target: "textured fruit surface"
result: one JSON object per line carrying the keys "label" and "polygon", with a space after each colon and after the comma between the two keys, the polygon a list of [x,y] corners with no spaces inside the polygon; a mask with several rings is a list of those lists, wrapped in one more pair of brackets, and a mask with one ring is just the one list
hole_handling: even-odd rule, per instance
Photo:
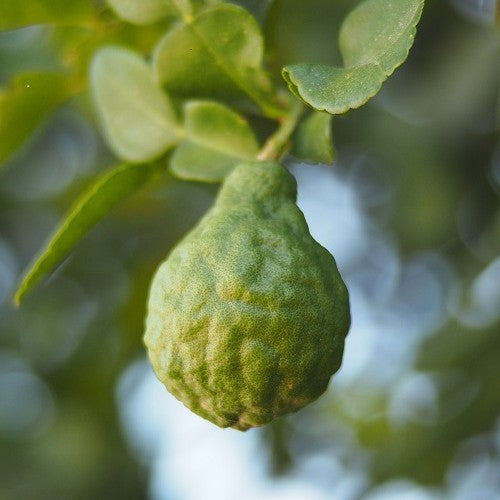
{"label": "textured fruit surface", "polygon": [[312,238],[303,215],[296,205],[296,181],[285,168],[274,162],[240,164],[226,179],[212,208],[199,223],[173,250],[157,271],[151,286],[144,339],[154,371],[168,389],[191,410],[221,427],[232,427],[242,430],[265,424],[278,416],[296,411],[317,398],[325,391],[331,375],[340,368],[345,337],[350,325],[348,293],[331,254]]}

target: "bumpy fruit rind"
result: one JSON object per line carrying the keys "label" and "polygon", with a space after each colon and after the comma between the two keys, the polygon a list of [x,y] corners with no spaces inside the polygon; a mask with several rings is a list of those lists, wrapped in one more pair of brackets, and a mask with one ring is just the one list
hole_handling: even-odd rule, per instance
{"label": "bumpy fruit rind", "polygon": [[331,376],[340,368],[345,337],[350,325],[348,292],[331,254],[311,237],[303,215],[296,205],[296,181],[286,169],[276,162],[240,164],[226,179],[213,207],[198,224],[172,251],[157,271],[151,286],[144,339],[153,368],[168,390],[194,412],[221,427],[231,427],[241,430],[265,424],[281,415],[297,411],[320,396],[325,390]]}

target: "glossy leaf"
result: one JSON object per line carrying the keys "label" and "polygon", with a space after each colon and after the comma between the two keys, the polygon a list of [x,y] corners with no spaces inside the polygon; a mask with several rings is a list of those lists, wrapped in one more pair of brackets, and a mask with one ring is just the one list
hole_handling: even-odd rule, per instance
{"label": "glossy leaf", "polygon": [[85,25],[90,22],[93,14],[93,6],[91,1],[87,0],[2,0],[0,3],[0,30],[14,29],[19,27],[37,24],[68,25]]}
{"label": "glossy leaf", "polygon": [[335,153],[333,145],[331,126],[332,116],[326,113],[318,112],[313,112],[300,123],[294,135],[292,154],[298,159],[310,163],[318,163],[329,164],[333,162],[335,158]]}
{"label": "glossy leaf", "polygon": [[56,108],[70,96],[72,91],[68,79],[65,75],[54,73],[34,72],[20,74],[14,80],[10,86],[0,91],[0,164],[9,158],[30,136]]}
{"label": "glossy leaf", "polygon": [[176,176],[184,179],[211,182],[221,181],[231,170],[235,166],[242,161],[255,158],[258,151],[258,144],[255,136],[247,121],[242,117],[225,106],[214,102],[200,101],[187,102],[185,109],[185,132],[186,138],[177,147],[171,158],[171,170]]}
{"label": "glossy leaf", "polygon": [[153,66],[158,80],[170,93],[185,97],[212,97],[222,99],[240,98],[245,94],[271,114],[279,114],[280,110],[273,109],[273,105],[265,94],[268,83],[266,75],[262,71],[261,66],[263,55],[263,37],[256,20],[244,9],[235,5],[221,4],[204,11],[194,18],[191,22],[177,25],[165,35],[156,48],[153,59]]}
{"label": "glossy leaf", "polygon": [[91,67],[90,79],[93,96],[108,144],[118,157],[130,162],[144,162],[162,154],[177,141],[180,133],[175,112],[167,96],[154,81],[150,68],[140,56],[131,50],[119,47],[105,47],[95,55]]}
{"label": "glossy leaf", "polygon": [[346,67],[340,68],[322,64],[299,64],[287,66],[283,69],[283,76],[292,92],[316,109],[334,114],[343,113],[352,108],[357,108],[365,103],[378,92],[382,84],[395,69],[405,61],[414,38],[417,24],[422,12],[424,0],[366,0],[349,14],[342,26],[340,34],[340,48]]}
{"label": "glossy leaf", "polygon": [[62,223],[48,242],[38,257],[29,268],[18,288],[14,298],[16,304],[19,304],[27,292],[32,288],[64,258],[89,230],[94,225],[108,213],[114,206],[134,192],[160,171],[160,167],[154,163],[149,164],[124,164],[107,173],[96,181],[76,202]]}

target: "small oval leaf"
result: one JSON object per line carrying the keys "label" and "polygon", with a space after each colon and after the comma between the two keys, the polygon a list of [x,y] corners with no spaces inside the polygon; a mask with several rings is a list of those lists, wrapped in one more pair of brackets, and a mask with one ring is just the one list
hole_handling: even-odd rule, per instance
{"label": "small oval leaf", "polygon": [[141,56],[130,50],[119,47],[105,47],[96,53],[91,65],[90,79],[93,96],[106,138],[110,147],[118,157],[131,162],[145,162],[157,157],[178,141],[180,133],[175,112],[167,96],[154,80],[149,67]]}
{"label": "small oval leaf", "polygon": [[139,188],[161,170],[158,164],[153,163],[149,164],[124,164],[110,171],[97,180],[75,203],[62,223],[57,229],[40,254],[28,269],[14,296],[15,302],[18,306],[26,293],[32,288],[63,259],[88,231],[116,205]]}
{"label": "small oval leaf", "polygon": [[193,16],[194,11],[205,8],[219,1],[220,0],[106,0],[110,6],[120,18],[132,24],[141,25],[151,24],[162,20],[168,17],[183,19],[188,19]]}
{"label": "small oval leaf", "polygon": [[332,164],[335,158],[335,153],[333,145],[331,126],[332,117],[330,114],[319,112],[313,112],[303,120],[299,125],[294,135],[293,147],[291,153],[298,159],[310,163],[315,163]]}
{"label": "small oval leaf", "polygon": [[225,106],[218,103],[206,101],[191,101],[185,105],[185,131],[186,137],[175,150],[171,158],[171,172],[182,179],[210,182],[219,182],[231,171],[233,167],[242,161],[254,158],[258,152],[258,145],[257,140],[251,128],[245,119]]}
{"label": "small oval leaf", "polygon": [[350,109],[358,108],[364,104],[379,91],[386,76],[377,65],[367,65],[354,68],[337,68],[329,65],[315,64],[298,64],[285,67],[283,71],[283,76],[292,92],[318,111],[326,111],[331,114],[341,114],[346,112]]}
{"label": "small oval leaf", "polygon": [[120,18],[132,24],[143,25],[151,24],[159,21],[165,18],[176,14],[174,6],[167,0],[106,0],[109,5]]}

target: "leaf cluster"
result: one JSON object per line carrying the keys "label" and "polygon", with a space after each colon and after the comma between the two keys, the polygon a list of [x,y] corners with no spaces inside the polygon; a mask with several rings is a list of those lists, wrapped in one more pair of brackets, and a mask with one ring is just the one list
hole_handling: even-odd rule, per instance
{"label": "leaf cluster", "polygon": [[[102,10],[83,0],[61,7],[57,1],[5,1],[0,8],[0,28],[7,29],[38,23],[75,26],[97,36],[96,42],[77,40],[87,49],[73,54],[73,71],[20,74],[0,95],[0,129],[5,137],[0,148],[0,161],[9,159],[49,114],[71,96],[89,90],[102,134],[111,152],[124,163],[99,178],[79,199],[27,272],[16,295],[16,302],[64,257],[89,229],[114,206],[141,186],[154,174],[167,168],[179,179],[206,182],[220,182],[239,162],[255,159],[279,159],[288,152],[300,160],[312,163],[333,163],[335,156],[331,133],[332,116],[361,106],[377,93],[384,81],[407,57],[423,7],[423,0],[365,0],[351,10],[340,29],[339,46],[344,62],[343,67],[305,62],[283,66],[281,82],[264,64],[269,59],[263,28],[253,13],[239,3],[214,0],[107,0],[108,9]],[[146,50],[107,33],[117,25],[134,25],[136,31],[160,33],[158,37]],[[271,133],[266,137],[259,137],[252,124],[257,120],[269,121]],[[251,8],[263,23],[271,2],[259,2]],[[89,72],[82,79],[76,78],[88,61]],[[19,125],[11,127],[13,115]]]}

